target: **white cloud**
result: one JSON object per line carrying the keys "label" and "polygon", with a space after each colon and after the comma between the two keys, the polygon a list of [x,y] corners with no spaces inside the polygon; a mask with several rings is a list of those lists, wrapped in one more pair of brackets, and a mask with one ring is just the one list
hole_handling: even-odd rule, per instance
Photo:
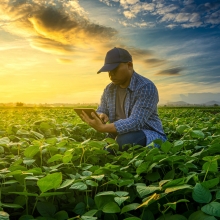
{"label": "white cloud", "polygon": [[129,11],[124,11],[123,13],[125,17],[129,19],[137,17],[136,16],[133,12]]}

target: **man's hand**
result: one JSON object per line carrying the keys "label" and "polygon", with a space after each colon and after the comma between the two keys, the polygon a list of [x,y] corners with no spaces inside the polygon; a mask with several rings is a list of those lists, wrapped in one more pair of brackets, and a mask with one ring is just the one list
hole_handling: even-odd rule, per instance
{"label": "man's hand", "polygon": [[105,122],[103,123],[107,123],[109,120],[108,116],[106,114],[102,113],[100,114],[98,114],[100,118]]}
{"label": "man's hand", "polygon": [[[100,132],[115,133],[117,132],[116,127],[115,129],[114,123],[107,124],[103,124],[99,118],[93,113],[91,113],[91,116],[95,119],[90,119],[88,115],[83,111],[82,112],[81,117],[84,122],[85,122],[96,130]],[[105,122],[107,120],[108,122],[108,115],[102,114],[105,115],[104,118]],[[107,116],[107,118],[105,117]]]}
{"label": "man's hand", "polygon": [[103,125],[104,125],[98,117],[92,112],[91,115],[94,119],[90,119],[88,115],[83,111],[82,112],[81,116],[83,120],[84,121],[89,125],[95,129],[100,132],[103,132]]}

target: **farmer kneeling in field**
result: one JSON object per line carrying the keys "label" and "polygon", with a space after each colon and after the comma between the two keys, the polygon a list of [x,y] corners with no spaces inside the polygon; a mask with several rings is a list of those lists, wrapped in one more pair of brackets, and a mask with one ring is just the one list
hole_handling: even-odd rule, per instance
{"label": "farmer kneeling in field", "polygon": [[156,139],[166,140],[166,136],[163,131],[162,124],[157,112],[157,104],[159,100],[157,89],[153,82],[135,72],[133,68],[132,57],[127,50],[116,47],[107,52],[104,65],[97,73],[104,72],[108,72],[109,77],[112,82],[105,89],[101,98],[101,102],[97,110],[97,112],[105,124],[102,123],[95,114],[92,114],[94,120],[90,119],[84,112],[82,117],[85,122],[98,131],[109,133],[109,137],[114,138],[119,145],[119,149],[122,150],[122,146],[126,144],[140,145],[145,146],[149,144]]}

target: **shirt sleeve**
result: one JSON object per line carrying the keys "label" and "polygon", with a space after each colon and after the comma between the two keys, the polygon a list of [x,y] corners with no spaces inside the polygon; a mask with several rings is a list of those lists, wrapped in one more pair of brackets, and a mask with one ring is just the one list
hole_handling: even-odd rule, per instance
{"label": "shirt sleeve", "polygon": [[150,83],[145,86],[141,87],[138,91],[136,91],[137,95],[136,96],[136,100],[131,112],[130,116],[128,118],[119,120],[115,122],[114,123],[115,126],[118,133],[121,134],[130,132],[140,130],[143,128],[144,124],[149,118],[155,110],[156,107],[157,109],[157,104],[159,100],[158,96],[158,92],[156,86],[152,83]]}
{"label": "shirt sleeve", "polygon": [[107,106],[107,88],[105,88],[103,93],[101,97],[100,103],[96,111],[98,113],[103,113],[107,115],[108,117],[109,113]]}

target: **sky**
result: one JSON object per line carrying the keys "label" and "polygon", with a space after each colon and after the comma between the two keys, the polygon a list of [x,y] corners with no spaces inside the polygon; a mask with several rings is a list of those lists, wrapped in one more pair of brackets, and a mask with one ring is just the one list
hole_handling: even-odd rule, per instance
{"label": "sky", "polygon": [[97,74],[98,70],[103,66],[106,52],[115,47],[120,47],[129,51],[133,58],[134,71],[153,81],[158,90],[160,99],[159,104],[175,101],[184,101],[197,104],[214,100],[220,102],[220,0],[94,0],[0,0],[0,103],[18,102],[29,103],[98,103],[105,87],[111,82],[106,72]]}

